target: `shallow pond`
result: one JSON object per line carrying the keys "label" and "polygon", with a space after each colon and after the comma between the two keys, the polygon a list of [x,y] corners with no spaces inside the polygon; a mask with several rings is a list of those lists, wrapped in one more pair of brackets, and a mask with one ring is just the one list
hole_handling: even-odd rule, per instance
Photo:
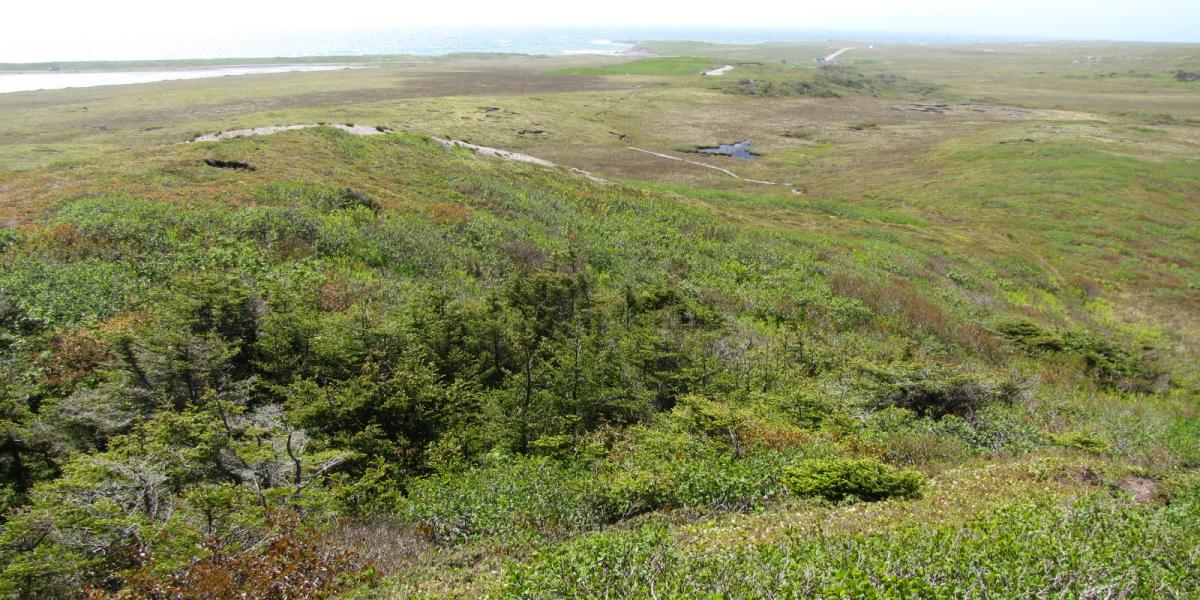
{"label": "shallow pond", "polygon": [[698,152],[702,154],[719,155],[723,155],[743,159],[750,159],[758,157],[759,154],[747,150],[753,143],[749,140],[743,141],[731,144],[720,144],[716,146],[699,148]]}

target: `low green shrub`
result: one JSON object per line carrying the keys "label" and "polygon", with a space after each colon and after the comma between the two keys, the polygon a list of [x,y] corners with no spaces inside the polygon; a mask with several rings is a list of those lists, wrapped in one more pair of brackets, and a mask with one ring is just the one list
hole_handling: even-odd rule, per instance
{"label": "low green shrub", "polygon": [[1065,342],[1061,336],[1028,319],[1016,319],[1000,323],[996,327],[997,332],[1012,342],[1026,353],[1035,356],[1047,353],[1063,351],[1065,347]]}
{"label": "low green shrub", "polygon": [[586,474],[556,461],[543,458],[496,458],[493,464],[468,471],[436,475],[413,481],[410,485],[405,513],[407,518],[425,529],[434,540],[443,543],[453,543],[493,536],[512,539],[541,536],[552,537],[584,531],[601,523],[601,518],[594,508]]}
{"label": "low green shrub", "polygon": [[782,485],[794,495],[819,497],[832,501],[841,501],[851,497],[867,501],[876,501],[894,497],[910,499],[919,497],[925,482],[924,476],[914,471],[902,471],[873,459],[806,460],[785,471],[781,477]]}
{"label": "low green shrub", "polygon": [[932,365],[902,365],[886,370],[877,370],[873,374],[883,380],[878,395],[877,406],[882,407],[899,407],[909,409],[921,417],[940,418],[951,415],[973,420],[976,412],[989,404],[1010,404],[1019,399],[1025,392],[1026,383],[1013,377],[990,375]]}
{"label": "low green shrub", "polygon": [[1065,336],[1066,348],[1084,358],[1089,373],[1104,387],[1132,393],[1146,393],[1161,391],[1159,381],[1163,374],[1162,369],[1155,362],[1151,348],[1132,350],[1114,341],[1088,333],[1072,332]]}
{"label": "low green shrub", "polygon": [[1169,505],[1159,507],[1101,493],[1069,505],[1021,500],[989,511],[965,523],[911,523],[904,527],[850,535],[806,536],[735,542],[718,533],[711,537],[678,536],[658,523],[636,529],[589,534],[540,553],[534,561],[509,566],[502,598],[611,598],[960,598],[979,597],[982,584],[990,597],[1086,597],[1100,590],[1119,598],[1195,598],[1200,589],[1193,562],[1200,547],[1200,529],[1191,526],[1200,515],[1196,484],[1183,483]]}
{"label": "low green shrub", "polygon": [[1115,341],[1089,332],[1080,331],[1056,332],[1027,319],[1016,319],[1002,322],[996,326],[997,332],[1009,340],[1024,353],[1034,357],[1060,352],[1070,353],[1082,358],[1089,373],[1102,386],[1123,391],[1143,393],[1154,391],[1162,385],[1158,381],[1164,372],[1155,362],[1151,348],[1131,349]]}
{"label": "low green shrub", "polygon": [[1112,443],[1099,436],[1085,432],[1068,432],[1063,434],[1052,434],[1050,437],[1051,441],[1060,446],[1077,449],[1089,452],[1100,454],[1108,452],[1112,450]]}

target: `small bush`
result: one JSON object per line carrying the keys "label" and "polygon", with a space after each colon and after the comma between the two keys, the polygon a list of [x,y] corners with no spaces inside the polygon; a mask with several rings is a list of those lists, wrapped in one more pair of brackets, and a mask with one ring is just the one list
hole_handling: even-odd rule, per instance
{"label": "small bush", "polygon": [[1000,323],[997,327],[997,331],[1028,354],[1035,356],[1065,350],[1065,343],[1061,336],[1027,319],[1017,319]]}
{"label": "small bush", "polygon": [[1121,391],[1137,393],[1151,393],[1164,391],[1163,370],[1157,365],[1151,348],[1143,348],[1138,351],[1130,349],[1116,342],[1089,333],[1072,332],[1065,336],[1066,348],[1083,358],[1090,374],[1103,386]]}
{"label": "small bush", "polygon": [[1082,450],[1088,452],[1102,454],[1112,450],[1112,443],[1098,436],[1084,432],[1068,432],[1068,433],[1050,436],[1051,440],[1056,444],[1060,446]]}
{"label": "small bush", "polygon": [[1025,385],[1022,381],[1009,377],[991,377],[936,366],[916,365],[899,368],[876,374],[884,377],[886,383],[878,407],[899,407],[911,410],[919,416],[939,419],[948,415],[959,416],[972,422],[977,411],[990,404],[1010,404],[1019,399],[1025,392]]}
{"label": "small bush", "polygon": [[349,188],[344,188],[337,193],[337,201],[338,208],[347,209],[345,208],[363,207],[378,215],[382,208],[378,202],[361,191]]}
{"label": "small bush", "polygon": [[640,469],[618,474],[600,486],[593,496],[592,503],[607,522],[614,522],[637,515],[677,505],[674,491],[680,487],[675,470],[661,470]]}
{"label": "small bush", "polygon": [[851,497],[866,501],[877,501],[895,497],[908,499],[919,498],[925,481],[924,476],[914,471],[902,471],[873,459],[835,459],[831,460],[810,460],[802,462],[787,470],[781,477],[782,484],[792,493],[799,496],[814,496],[837,502]]}

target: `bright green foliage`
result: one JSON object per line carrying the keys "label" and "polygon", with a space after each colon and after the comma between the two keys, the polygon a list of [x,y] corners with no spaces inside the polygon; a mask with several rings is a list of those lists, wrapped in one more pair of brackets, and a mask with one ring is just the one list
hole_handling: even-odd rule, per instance
{"label": "bright green foliage", "polygon": [[1022,597],[1048,594],[1076,597],[1102,590],[1133,598],[1190,597],[1200,592],[1193,559],[1200,550],[1200,533],[1187,524],[1200,517],[1200,503],[1194,487],[1169,506],[1159,509],[1101,495],[1089,497],[1069,506],[1015,501],[961,525],[908,524],[893,531],[852,535],[799,534],[762,543],[740,540],[712,542],[704,537],[685,539],[656,524],[629,531],[594,534],[539,554],[533,562],[512,565],[503,595],[510,598],[605,597],[622,598],[662,597],[949,598],[978,594],[980,582],[1006,596]]}
{"label": "bright green foliage", "polygon": [[460,473],[439,474],[412,482],[404,508],[407,516],[427,527],[438,542],[450,543],[485,537],[524,539],[541,536],[558,537],[587,530],[601,524],[598,514],[592,508],[588,473],[547,459],[495,456],[491,465]]}
{"label": "bright green foliage", "polygon": [[1074,448],[1095,453],[1104,453],[1111,450],[1111,443],[1097,436],[1084,432],[1070,432],[1059,435],[1054,435],[1050,437],[1056,444],[1066,447]]}
{"label": "bright green foliage", "polygon": [[640,59],[621,64],[602,67],[590,67],[566,69],[562,73],[596,75],[630,75],[653,76],[699,76],[703,71],[715,68],[724,64],[719,59],[682,56],[674,57],[660,57]]}
{"label": "bright green foliage", "polygon": [[868,501],[875,501],[891,498],[918,498],[926,479],[916,471],[903,471],[871,459],[836,459],[832,460],[814,460],[804,461],[786,470],[781,477],[782,484],[792,494],[803,497],[817,497],[836,502],[850,498]]}

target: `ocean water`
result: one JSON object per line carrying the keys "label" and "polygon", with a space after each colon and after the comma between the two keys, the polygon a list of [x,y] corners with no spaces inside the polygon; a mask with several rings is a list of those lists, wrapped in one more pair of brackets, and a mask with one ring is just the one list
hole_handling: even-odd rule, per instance
{"label": "ocean water", "polygon": [[722,43],[800,42],[805,41],[840,40],[883,43],[893,42],[925,42],[1004,41],[998,38],[925,34],[749,28],[596,26],[592,27],[493,27],[325,30],[301,32],[258,32],[253,34],[209,33],[202,36],[157,37],[151,32],[141,36],[107,39],[101,46],[86,40],[42,46],[0,42],[0,63],[17,63],[85,60],[156,60],[161,59],[387,55],[391,54],[436,55],[467,52],[557,55],[576,53],[613,54],[629,48],[624,42],[643,40],[680,40]]}
{"label": "ocean water", "polygon": [[[603,54],[616,55],[629,51],[640,40],[673,40],[727,43],[801,42],[831,40],[878,43],[931,43],[1004,40],[960,36],[775,29],[631,27],[523,27],[320,30],[307,32],[261,32],[253,35],[215,34],[193,37],[156,38],[152,35],[107,40],[103,45],[86,44],[75,47],[69,44],[7,46],[0,38],[0,63],[21,63],[87,60],[156,60],[210,58],[254,58],[328,56],[407,55],[429,56],[457,53],[509,53],[539,55]],[[337,68],[328,66],[228,67],[71,72],[51,71],[43,64],[36,71],[0,72],[0,93],[114,85],[259,73]]]}

